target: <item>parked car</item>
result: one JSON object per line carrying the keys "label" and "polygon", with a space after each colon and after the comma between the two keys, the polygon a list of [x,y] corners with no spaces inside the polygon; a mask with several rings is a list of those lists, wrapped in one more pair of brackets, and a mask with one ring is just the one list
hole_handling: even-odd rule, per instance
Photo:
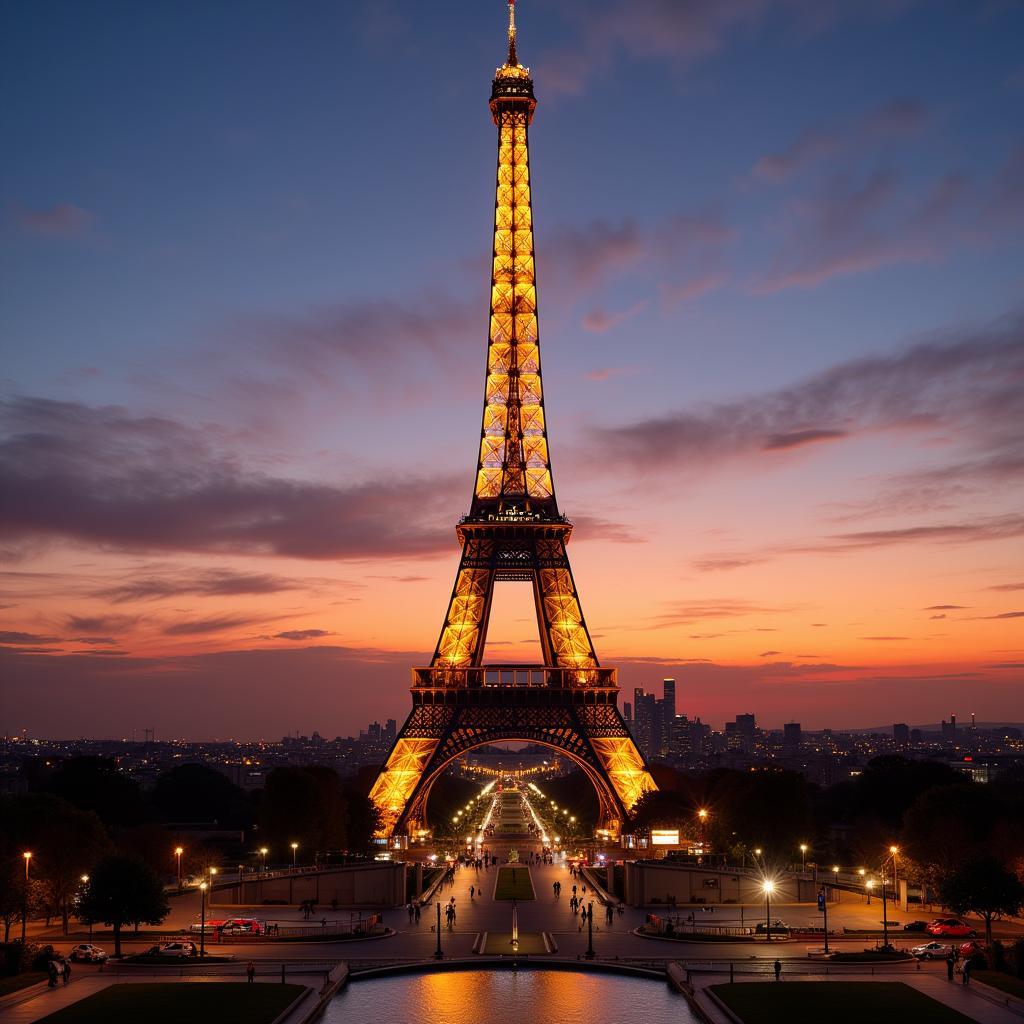
{"label": "parked car", "polygon": [[69,955],[71,960],[75,962],[82,962],[103,963],[108,959],[108,955],[105,950],[90,943],[80,943],[72,948]]}
{"label": "parked car", "polygon": [[942,943],[936,941],[932,941],[925,944],[916,946],[911,949],[911,954],[918,959],[930,960],[940,958],[945,958],[948,953],[948,948]]}
{"label": "parked car", "polygon": [[938,936],[962,938],[972,938],[976,937],[976,932],[970,925],[958,918],[947,918],[933,920],[927,927],[927,932],[934,936]]}
{"label": "parked car", "polygon": [[960,945],[959,951],[962,958],[967,959],[977,956],[984,956],[986,951],[984,944],[972,939]]}
{"label": "parked car", "polygon": [[177,958],[185,958],[197,955],[197,950],[194,942],[188,941],[183,941],[179,942],[170,942],[161,944],[155,947],[150,951],[156,955]]}
{"label": "parked car", "polygon": [[907,923],[903,927],[904,932],[925,932],[929,923],[923,920],[916,920]]}

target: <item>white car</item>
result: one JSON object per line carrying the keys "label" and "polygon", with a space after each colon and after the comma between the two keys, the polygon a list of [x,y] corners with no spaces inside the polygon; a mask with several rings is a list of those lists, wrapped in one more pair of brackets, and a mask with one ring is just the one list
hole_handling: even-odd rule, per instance
{"label": "white car", "polygon": [[937,958],[945,958],[948,953],[947,947],[941,943],[934,941],[911,948],[912,955],[920,959],[930,960]]}
{"label": "white car", "polygon": [[87,962],[102,963],[106,961],[108,957],[106,951],[99,947],[89,943],[82,943],[73,947],[69,954],[72,961],[77,962]]}
{"label": "white car", "polygon": [[193,942],[188,941],[184,942],[173,942],[161,944],[158,948],[157,953],[160,956],[177,957],[182,958],[191,957],[197,955],[196,947]]}

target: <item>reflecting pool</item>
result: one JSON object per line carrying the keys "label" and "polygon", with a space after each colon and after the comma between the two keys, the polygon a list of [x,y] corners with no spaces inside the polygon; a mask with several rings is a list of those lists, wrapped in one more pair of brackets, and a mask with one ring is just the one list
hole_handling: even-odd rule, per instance
{"label": "reflecting pool", "polygon": [[673,992],[665,981],[585,972],[533,969],[516,971],[506,970],[438,971],[351,982],[328,1007],[322,1019],[327,1024],[370,1024],[581,1024],[642,1021],[646,1024],[689,1024],[696,1021],[683,997]]}

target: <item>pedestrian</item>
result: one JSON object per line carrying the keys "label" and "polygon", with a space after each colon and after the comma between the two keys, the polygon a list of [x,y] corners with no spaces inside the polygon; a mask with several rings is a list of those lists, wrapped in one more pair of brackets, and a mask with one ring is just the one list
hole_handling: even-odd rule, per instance
{"label": "pedestrian", "polygon": [[254,983],[255,971],[255,966],[254,962],[250,960],[247,965],[246,969],[247,983]]}
{"label": "pedestrian", "polygon": [[962,984],[966,987],[969,983],[969,977],[972,965],[971,959],[965,959],[962,969]]}
{"label": "pedestrian", "polygon": [[71,964],[69,959],[64,959],[62,967],[62,980],[64,985],[69,984],[71,977]]}
{"label": "pedestrian", "polygon": [[948,952],[946,957],[947,975],[947,980],[951,982],[954,980],[954,972],[955,962],[952,951]]}
{"label": "pedestrian", "polygon": [[409,923],[412,923],[414,915],[414,907],[412,902],[410,901],[407,908]]}
{"label": "pedestrian", "polygon": [[470,896],[471,900],[473,900],[475,896],[475,886],[471,885],[470,890]]}
{"label": "pedestrian", "polygon": [[418,903],[415,906],[415,913],[414,915],[415,919],[415,923],[418,925],[420,923],[421,915],[421,909]]}
{"label": "pedestrian", "polygon": [[49,986],[51,988],[56,988],[58,973],[56,962],[51,959],[48,964]]}
{"label": "pedestrian", "polygon": [[776,959],[774,963],[774,969],[775,979],[777,982],[781,980],[780,979],[782,969],[782,965],[780,959]]}

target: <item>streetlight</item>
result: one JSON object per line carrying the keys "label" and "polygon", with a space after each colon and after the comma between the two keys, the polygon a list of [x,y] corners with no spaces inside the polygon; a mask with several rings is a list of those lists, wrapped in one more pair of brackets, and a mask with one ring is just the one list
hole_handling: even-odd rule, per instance
{"label": "streetlight", "polygon": [[774,883],[769,879],[765,879],[762,884],[766,902],[766,924],[767,936],[766,941],[771,942],[770,898],[770,894],[774,891]]}
{"label": "streetlight", "polygon": [[199,887],[201,891],[201,920],[200,943],[200,958],[205,957],[205,920],[206,898],[207,884],[204,880]]}
{"label": "streetlight", "polygon": [[[89,879],[89,875],[84,873],[81,877],[81,881],[83,886],[88,885]],[[90,916],[89,925],[89,937],[91,942],[93,935],[93,922]]]}
{"label": "streetlight", "polygon": [[899,848],[896,844],[889,847],[889,852],[892,858],[893,864],[893,890],[897,900],[899,899],[898,876],[898,862]]}
{"label": "streetlight", "polygon": [[23,856],[25,863],[25,894],[24,903],[22,909],[22,922],[21,937],[23,948],[26,940],[26,924],[28,908],[29,886],[29,870],[32,854],[30,851],[24,851]]}
{"label": "streetlight", "polygon": [[808,847],[806,843],[801,843],[799,847],[801,854],[801,872],[802,878],[805,873],[806,867],[806,854]]}
{"label": "streetlight", "polygon": [[870,905],[871,895],[875,883],[873,879],[869,879],[865,881],[865,887],[867,899],[867,905]]}
{"label": "streetlight", "polygon": [[299,844],[296,842],[292,842],[290,845],[292,850],[293,856],[293,867],[297,866],[297,851]]}
{"label": "streetlight", "polygon": [[177,846],[174,851],[176,858],[177,887],[180,893],[182,887],[181,870],[181,858],[184,851],[182,846]]}
{"label": "streetlight", "polygon": [[886,897],[886,879],[884,873],[881,876],[881,886],[883,906],[883,949],[888,950],[889,947],[888,938],[887,904]]}
{"label": "streetlight", "polygon": [[267,847],[261,847],[259,851],[262,859],[262,869],[265,874],[267,867],[266,858],[269,851]]}

